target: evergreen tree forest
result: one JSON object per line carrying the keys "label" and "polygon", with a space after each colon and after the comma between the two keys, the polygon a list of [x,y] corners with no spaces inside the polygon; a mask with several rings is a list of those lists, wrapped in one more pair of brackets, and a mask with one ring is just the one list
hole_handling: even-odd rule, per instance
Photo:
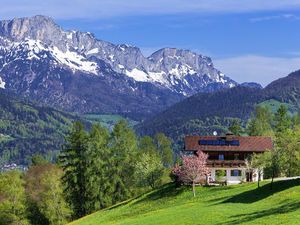
{"label": "evergreen tree forest", "polygon": [[14,170],[0,173],[0,225],[5,224],[62,225],[74,219],[78,218],[141,194],[149,190],[156,188],[165,182],[169,181],[170,168],[173,164],[173,157],[170,139],[161,133],[157,134],[153,138],[149,136],[138,138],[133,129],[123,120],[116,124],[111,132],[98,124],[94,124],[88,131],[81,122],[75,122],[65,140],[56,164],[52,164],[40,155],[34,155],[31,159],[29,169],[23,172]]}

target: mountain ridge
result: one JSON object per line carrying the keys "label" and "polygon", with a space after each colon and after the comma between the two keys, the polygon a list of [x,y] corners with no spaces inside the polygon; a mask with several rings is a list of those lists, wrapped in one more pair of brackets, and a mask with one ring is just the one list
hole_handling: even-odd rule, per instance
{"label": "mountain ridge", "polygon": [[300,113],[300,70],[291,73],[287,76],[272,82],[263,89],[240,85],[230,89],[226,89],[211,93],[198,93],[177,103],[153,117],[136,126],[137,131],[142,135],[153,135],[158,132],[163,132],[167,135],[173,138],[175,142],[182,140],[184,136],[189,134],[208,135],[215,131],[219,133],[225,133],[234,119],[240,119],[244,126],[257,105],[267,105],[273,107],[277,107],[281,104],[286,105],[292,113]]}
{"label": "mountain ridge", "polygon": [[[160,49],[148,57],[144,57],[140,49],[134,46],[123,44],[115,45],[109,42],[97,39],[94,35],[88,32],[72,31],[65,31],[49,17],[41,16],[0,21],[0,73],[2,88],[7,88],[21,95],[37,100],[37,94],[42,102],[65,110],[80,112],[116,113],[128,115],[142,119],[154,114],[162,110],[180,100],[199,92],[212,92],[219,89],[235,87],[237,83],[226,76],[214,67],[211,59],[188,50],[169,48]],[[100,88],[91,93],[91,88],[80,84],[96,82]],[[99,89],[106,89],[103,84],[109,85],[112,102],[107,101],[108,96]],[[80,87],[81,95],[69,87],[70,82]],[[118,101],[122,99],[128,99],[129,104]],[[102,102],[94,101],[93,97],[104,100]],[[140,110],[132,105],[141,105]]]}

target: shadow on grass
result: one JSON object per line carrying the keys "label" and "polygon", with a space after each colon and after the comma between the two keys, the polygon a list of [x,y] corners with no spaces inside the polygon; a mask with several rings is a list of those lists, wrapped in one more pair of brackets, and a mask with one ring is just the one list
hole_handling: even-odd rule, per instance
{"label": "shadow on grass", "polygon": [[180,194],[185,190],[186,190],[186,187],[184,186],[177,187],[176,185],[171,183],[172,184],[168,184],[164,185],[157,190],[149,194],[133,203],[134,204],[138,204],[143,201],[154,201],[160,199],[169,198],[174,197]]}
{"label": "shadow on grass", "polygon": [[284,204],[270,209],[259,211],[247,214],[240,214],[233,216],[232,215],[233,220],[226,222],[220,223],[223,225],[234,225],[252,221],[257,219],[269,216],[274,216],[278,214],[280,214],[292,212],[296,210],[299,210],[300,206],[300,201],[296,201],[298,202],[293,202]]}
{"label": "shadow on grass", "polygon": [[138,197],[134,198],[121,202],[106,209],[104,210],[109,210],[116,209],[117,208],[128,204],[134,200],[140,197],[139,195]]}
{"label": "shadow on grass", "polygon": [[[139,204],[140,202],[149,201],[154,201],[160,199],[173,197],[180,194],[181,193],[187,188],[184,186],[177,187],[175,184],[171,183],[167,184],[166,184],[160,187],[156,190],[153,190],[153,192],[149,194],[145,194],[145,193],[131,199],[124,201],[105,209],[106,210],[110,210],[115,209],[119,207],[124,206],[134,201],[136,201],[132,204]],[[142,196],[145,196],[143,199]]]}
{"label": "shadow on grass", "polygon": [[230,198],[222,202],[223,203],[252,203],[261,200],[270,196],[274,194],[275,193],[280,192],[293,187],[296,186],[300,185],[300,179],[296,179],[294,180],[280,181],[274,182],[272,191],[271,189],[271,185],[270,183],[266,184],[259,188],[256,188],[252,190],[241,193]]}

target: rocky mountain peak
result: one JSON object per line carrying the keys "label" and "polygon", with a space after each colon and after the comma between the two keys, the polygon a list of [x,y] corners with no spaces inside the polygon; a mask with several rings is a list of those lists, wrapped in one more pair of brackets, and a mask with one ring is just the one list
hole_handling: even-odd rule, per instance
{"label": "rocky mountain peak", "polygon": [[24,38],[31,39],[36,39],[48,42],[49,40],[54,39],[52,38],[61,34],[62,29],[49,17],[38,15],[37,16],[31,17],[19,18],[15,18],[12,20],[8,20],[0,21],[0,32],[1,36],[4,36],[13,40],[14,41],[20,41],[26,39]]}
{"label": "rocky mountain peak", "polygon": [[[114,89],[115,95],[119,98],[126,96],[125,103],[129,99],[136,99],[143,96],[150,100],[145,105],[145,111],[149,111],[148,105],[157,105],[160,100],[160,105],[167,105],[187,96],[200,92],[212,92],[216,90],[236,86],[236,82],[227,77],[214,67],[210,58],[189,50],[170,48],[164,48],[157,51],[149,57],[145,57],[138,47],[125,44],[115,44],[97,39],[92,33],[70,30],[64,30],[49,17],[41,16],[0,21],[0,68],[1,86],[29,96],[44,96],[43,102],[51,102],[63,107],[73,108],[77,103],[81,106],[81,111],[85,111],[87,102],[91,101],[97,96],[109,105],[114,104],[99,96],[99,93],[91,92],[88,82],[98,84],[94,87],[102,87],[101,91],[105,89]],[[86,108],[91,111],[98,111],[97,104]],[[123,100],[114,109],[123,110]],[[136,103],[140,104],[140,100],[131,104],[132,108],[124,111],[135,109]],[[75,86],[80,87],[80,93],[70,89]],[[72,92],[72,97],[66,95],[70,92]],[[89,79],[102,79],[96,81]],[[116,98],[111,101],[118,101]],[[55,94],[52,89],[56,90]]]}

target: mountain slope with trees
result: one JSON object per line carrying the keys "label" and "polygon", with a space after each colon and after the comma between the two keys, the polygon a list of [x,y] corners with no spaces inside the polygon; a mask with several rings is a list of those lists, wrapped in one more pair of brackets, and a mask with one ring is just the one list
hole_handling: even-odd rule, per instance
{"label": "mountain slope with trees", "polygon": [[239,86],[231,89],[223,90],[213,93],[200,93],[186,99],[172,106],[163,112],[143,122],[136,127],[139,133],[150,135],[157,132],[163,132],[177,141],[183,138],[184,135],[191,134],[202,134],[200,135],[211,134],[215,130],[219,133],[225,133],[228,127],[232,124],[235,119],[241,120],[242,125],[246,125],[247,121],[255,109],[256,105],[269,106],[273,107],[273,111],[276,111],[281,104],[285,104],[291,113],[295,113],[299,111],[300,93],[300,71],[296,71],[285,77],[273,82],[263,89]]}
{"label": "mountain slope with trees", "polygon": [[17,97],[11,93],[0,88],[0,164],[11,162],[19,164],[27,164],[31,156],[36,153],[40,153],[48,156],[49,159],[53,159],[60,149],[64,141],[64,136],[68,131],[72,123],[76,120],[80,120],[81,119],[77,116],[53,109],[54,108],[39,106],[32,102]]}

